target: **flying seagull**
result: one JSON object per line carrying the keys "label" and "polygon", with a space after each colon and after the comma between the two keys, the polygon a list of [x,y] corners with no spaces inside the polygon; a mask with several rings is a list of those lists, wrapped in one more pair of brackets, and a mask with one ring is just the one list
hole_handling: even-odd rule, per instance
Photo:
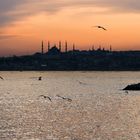
{"label": "flying seagull", "polygon": [[41,95],[38,97],[44,97],[42,98],[46,99],[48,98],[52,103],[52,100],[49,96]]}
{"label": "flying seagull", "polygon": [[61,95],[56,95],[56,96],[61,98],[62,99],[66,100],[70,102],[72,101],[72,99],[60,96]]}
{"label": "flying seagull", "polygon": [[1,76],[0,75],[0,79],[4,80],[5,79]]}
{"label": "flying seagull", "polygon": [[102,29],[106,31],[107,29],[102,26],[93,26],[91,27],[96,27]]}
{"label": "flying seagull", "polygon": [[38,79],[40,82],[42,79],[41,75]]}

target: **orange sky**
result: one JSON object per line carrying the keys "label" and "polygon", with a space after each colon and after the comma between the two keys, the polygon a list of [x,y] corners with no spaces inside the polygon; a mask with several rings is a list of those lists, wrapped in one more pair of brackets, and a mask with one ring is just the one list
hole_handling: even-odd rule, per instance
{"label": "orange sky", "polygon": [[[88,5],[88,3],[80,5],[69,5],[63,4],[63,1],[61,1],[61,7],[58,7],[58,4],[52,1],[52,5],[58,8],[49,10],[48,11],[44,10],[40,10],[42,5],[39,6],[35,4],[31,5],[26,5],[26,3],[18,5],[10,11],[5,12],[5,17],[7,21],[1,26],[0,31],[0,56],[6,55],[7,56],[12,55],[31,54],[35,52],[40,51],[41,41],[44,40],[45,49],[47,50],[47,41],[49,40],[52,45],[57,44],[60,39],[64,43],[66,39],[69,45],[69,49],[73,48],[72,47],[72,43],[75,43],[77,49],[90,49],[94,43],[95,48],[98,48],[100,44],[104,48],[108,49],[111,44],[114,50],[140,50],[140,16],[139,12],[132,11],[130,10],[126,11],[120,10],[119,12],[112,7],[99,5],[92,6]],[[107,28],[109,30],[105,31],[92,27],[96,25],[101,25]],[[24,7],[28,11],[26,15],[24,12]],[[12,18],[15,16],[16,14],[16,18]]]}

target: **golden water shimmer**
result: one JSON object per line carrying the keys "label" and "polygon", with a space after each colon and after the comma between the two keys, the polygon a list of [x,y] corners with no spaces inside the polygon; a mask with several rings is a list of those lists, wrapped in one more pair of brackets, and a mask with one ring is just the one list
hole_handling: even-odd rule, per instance
{"label": "golden water shimmer", "polygon": [[[0,129],[0,140],[100,140],[131,140],[129,139],[140,140],[140,97],[139,92],[130,92],[126,93],[120,89],[124,88],[127,84],[138,82],[140,77],[140,72],[68,72],[0,72],[0,75],[5,79],[0,81]],[[44,98],[42,95],[50,97],[51,101],[47,98]],[[37,80],[40,75],[42,80]],[[65,97],[65,99],[59,97]],[[70,100],[65,100],[69,98]]]}

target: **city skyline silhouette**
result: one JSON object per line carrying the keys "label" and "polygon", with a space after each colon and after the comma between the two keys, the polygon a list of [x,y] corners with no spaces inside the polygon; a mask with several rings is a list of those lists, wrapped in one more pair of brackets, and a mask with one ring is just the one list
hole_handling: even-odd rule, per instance
{"label": "city skyline silhouette", "polygon": [[[1,13],[0,20],[0,56],[22,55],[35,53],[39,48],[41,40],[48,41],[48,40],[53,44],[59,42],[59,40],[63,41],[67,40],[71,47],[75,43],[77,47],[81,50],[88,50],[92,44],[98,47],[100,45],[106,47],[111,44],[115,50],[140,50],[140,43],[139,39],[140,33],[140,22],[139,15],[140,11],[139,2],[127,0],[127,1],[100,0],[88,1],[79,0],[77,1],[72,0],[70,1],[59,1],[61,0],[49,1],[46,0],[42,1],[36,1],[36,2],[24,0],[8,0],[4,1],[0,1],[0,9]],[[95,25],[101,26],[107,29],[107,31],[96,28],[91,28],[91,26],[97,26]]]}

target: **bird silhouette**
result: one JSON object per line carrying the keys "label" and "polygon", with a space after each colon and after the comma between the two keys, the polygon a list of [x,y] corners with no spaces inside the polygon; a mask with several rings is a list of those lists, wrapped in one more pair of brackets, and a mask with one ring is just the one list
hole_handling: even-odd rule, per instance
{"label": "bird silhouette", "polygon": [[50,99],[48,100],[52,102],[52,100],[49,96],[41,95],[38,97],[43,97],[45,99]]}
{"label": "bird silhouette", "polygon": [[5,79],[1,76],[0,75],[0,79],[4,80]]}
{"label": "bird silhouette", "polygon": [[60,96],[61,95],[56,95],[56,96],[61,98],[62,99],[66,100],[70,102],[72,101],[72,99]]}
{"label": "bird silhouette", "polygon": [[130,92],[126,91],[124,92],[127,94]]}
{"label": "bird silhouette", "polygon": [[79,84],[86,85],[88,85],[86,83],[79,81],[78,80]]}
{"label": "bird silhouette", "polygon": [[40,82],[42,79],[41,75],[38,79]]}
{"label": "bird silhouette", "polygon": [[104,30],[107,31],[107,29],[102,26],[93,26],[91,27],[96,27]]}

